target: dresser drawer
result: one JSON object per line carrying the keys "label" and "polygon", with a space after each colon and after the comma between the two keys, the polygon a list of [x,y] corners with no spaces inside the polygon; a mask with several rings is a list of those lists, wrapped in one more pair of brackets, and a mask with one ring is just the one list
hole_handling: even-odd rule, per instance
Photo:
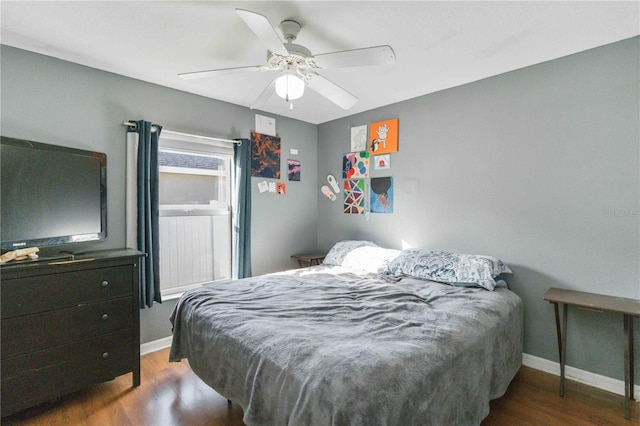
{"label": "dresser drawer", "polygon": [[89,269],[44,275],[37,275],[25,277],[3,279],[0,285],[0,294],[1,314],[3,319],[77,305],[105,299],[132,295],[134,291],[132,283],[133,271],[133,265],[124,265],[116,267]]}
{"label": "dresser drawer", "polygon": [[119,332],[67,345],[40,351],[2,361],[1,404],[3,416],[79,389],[87,385],[112,379],[119,375],[132,371],[133,345],[133,335],[131,330],[124,330]]}
{"label": "dresser drawer", "polygon": [[3,320],[1,326],[2,344],[1,352],[3,362],[8,358],[51,347],[68,344],[77,341],[133,327],[134,309],[131,298],[121,298],[98,303],[87,304],[69,308]]}

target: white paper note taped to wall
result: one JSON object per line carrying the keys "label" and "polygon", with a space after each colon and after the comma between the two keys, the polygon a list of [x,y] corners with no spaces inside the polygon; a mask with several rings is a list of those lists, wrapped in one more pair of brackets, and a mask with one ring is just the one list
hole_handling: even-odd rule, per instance
{"label": "white paper note taped to wall", "polygon": [[261,181],[263,182],[258,182],[258,188],[260,193],[263,193],[269,190],[269,187],[267,181]]}
{"label": "white paper note taped to wall", "polygon": [[351,127],[351,152],[359,152],[367,150],[367,125],[357,126]]}
{"label": "white paper note taped to wall", "polygon": [[276,136],[275,122],[275,118],[263,116],[256,113],[255,118],[255,132],[267,135]]}

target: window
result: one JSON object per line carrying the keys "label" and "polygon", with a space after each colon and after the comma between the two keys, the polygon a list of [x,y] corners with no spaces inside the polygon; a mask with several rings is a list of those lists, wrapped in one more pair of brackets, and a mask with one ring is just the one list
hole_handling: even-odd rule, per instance
{"label": "window", "polygon": [[176,295],[207,282],[231,278],[231,217],[230,210],[232,148],[225,145],[205,142],[197,138],[162,132],[160,138],[159,161],[159,194],[160,278],[163,297]]}

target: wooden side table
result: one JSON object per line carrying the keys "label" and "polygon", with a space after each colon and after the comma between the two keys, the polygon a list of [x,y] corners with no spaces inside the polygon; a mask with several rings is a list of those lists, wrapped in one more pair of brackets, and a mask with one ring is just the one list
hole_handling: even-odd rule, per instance
{"label": "wooden side table", "polygon": [[326,253],[311,253],[309,254],[297,254],[291,255],[291,258],[297,259],[299,266],[300,267],[316,265],[320,264],[326,255]]}
{"label": "wooden side table", "polygon": [[[576,291],[554,288],[550,288],[544,295],[542,299],[554,304],[556,327],[560,357],[561,376],[560,381],[560,396],[564,396],[564,384],[566,353],[567,316],[568,306],[572,305],[589,310],[614,312],[623,314],[623,323],[625,339],[624,344],[625,398],[624,402],[625,418],[630,419],[630,400],[634,400],[634,366],[633,317],[640,317],[640,300],[616,297]],[[559,304],[563,304],[563,314],[562,325],[560,319]]]}

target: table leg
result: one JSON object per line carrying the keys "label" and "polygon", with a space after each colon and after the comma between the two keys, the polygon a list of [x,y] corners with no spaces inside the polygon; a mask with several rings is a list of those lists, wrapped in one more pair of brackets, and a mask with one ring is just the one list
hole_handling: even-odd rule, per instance
{"label": "table leg", "polygon": [[560,366],[560,385],[559,394],[562,398],[564,396],[565,374],[566,350],[567,319],[568,305],[563,303],[563,320],[561,325],[558,303],[554,303],[554,307],[556,323],[556,328],[559,352]]}
{"label": "table leg", "polygon": [[624,404],[625,418],[630,419],[630,410],[629,403],[630,399],[633,399],[633,371],[631,368],[633,361],[632,359],[633,345],[632,324],[633,318],[629,315],[623,315],[624,327],[625,340],[624,349],[624,357],[625,391]]}
{"label": "table leg", "polygon": [[554,307],[555,315],[556,329],[557,339],[559,354],[559,360],[561,363],[562,357],[562,337],[559,312],[559,307],[558,303],[553,303]]}
{"label": "table leg", "polygon": [[634,355],[634,341],[633,320],[633,316],[628,315],[629,327],[628,335],[629,337],[629,353],[630,367],[629,365],[630,373],[630,399],[635,401],[634,394],[634,385],[635,387],[634,378],[635,374]]}

